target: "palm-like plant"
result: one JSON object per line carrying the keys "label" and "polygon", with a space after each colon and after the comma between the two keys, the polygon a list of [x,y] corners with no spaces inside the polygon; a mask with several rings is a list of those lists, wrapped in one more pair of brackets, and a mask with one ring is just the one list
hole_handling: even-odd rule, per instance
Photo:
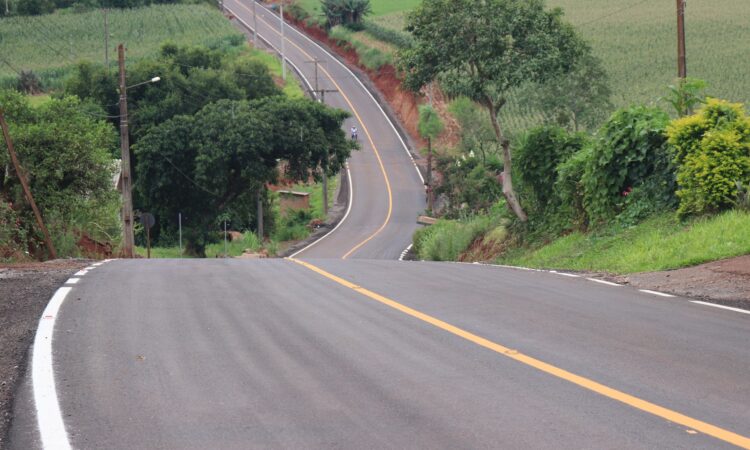
{"label": "palm-like plant", "polygon": [[333,27],[337,25],[351,25],[361,23],[365,16],[371,13],[371,7],[370,0],[321,0],[321,9],[326,18],[328,27]]}

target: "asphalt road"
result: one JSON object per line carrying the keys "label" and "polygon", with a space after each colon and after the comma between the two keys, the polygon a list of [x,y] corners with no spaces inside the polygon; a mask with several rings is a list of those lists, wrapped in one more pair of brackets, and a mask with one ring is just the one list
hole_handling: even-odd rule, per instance
{"label": "asphalt road", "polygon": [[[681,298],[667,298],[560,274],[476,265],[393,261],[407,245],[424,198],[415,169],[389,125],[356,81],[331,61],[326,68],[358,112],[373,141],[350,161],[354,188],[351,211],[337,231],[293,260],[121,260],[108,262],[79,274],[77,282],[64,285],[64,301],[43,315],[26,380],[16,400],[10,449],[49,448],[114,449],[297,448],[711,448],[750,447],[750,315],[698,305]],[[301,63],[320,50],[289,31],[299,49],[287,44],[290,58]],[[392,208],[388,215],[388,189],[375,151],[376,147],[391,186]],[[224,2],[241,17],[236,0]],[[345,100],[332,95],[331,104]]]}
{"label": "asphalt road", "polygon": [[[730,448],[729,443],[611,398],[512,358],[515,351],[649,402],[740,435],[750,436],[750,321],[746,315],[696,305],[679,298],[664,299],[623,287],[601,285],[581,278],[483,266],[426,263],[329,259],[310,262],[357,285],[347,287],[291,260],[123,260],[110,262],[85,275],[73,288],[57,319],[54,348],[60,406],[73,448],[548,448]],[[39,442],[29,391],[18,402],[10,448],[36,448]],[[512,350],[501,354],[363,294],[362,288]]]}
{"label": "asphalt road", "polygon": [[[346,67],[288,24],[285,28],[285,55],[308,81],[311,87],[315,85],[315,68],[312,60],[324,61],[319,66],[318,89],[335,90],[339,92],[325,94],[326,104],[352,112],[352,117],[346,124],[347,131],[353,125],[357,126],[362,150],[354,153],[349,162],[353,192],[349,214],[336,231],[327,238],[296,256],[303,257],[339,258],[396,259],[411,242],[411,236],[417,227],[416,218],[426,207],[424,185],[400,137],[372,96]],[[280,20],[277,15],[258,4],[256,8],[259,35],[276,49],[281,50]],[[251,2],[246,0],[225,0],[224,6],[239,19],[251,27],[254,23]]]}

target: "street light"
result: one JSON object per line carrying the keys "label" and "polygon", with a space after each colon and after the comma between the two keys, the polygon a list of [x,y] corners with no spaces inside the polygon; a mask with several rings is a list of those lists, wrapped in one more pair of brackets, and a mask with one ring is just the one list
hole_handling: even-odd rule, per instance
{"label": "street light", "polygon": [[160,81],[159,75],[148,80],[131,86],[126,86],[124,50],[124,46],[121,43],[118,47],[119,74],[120,88],[120,129],[121,151],[121,183],[123,203],[122,209],[123,231],[123,243],[122,252],[124,257],[129,258],[134,258],[134,232],[132,194],[132,182],[130,174],[130,159],[128,121],[127,96],[127,89],[149,83],[154,83]]}

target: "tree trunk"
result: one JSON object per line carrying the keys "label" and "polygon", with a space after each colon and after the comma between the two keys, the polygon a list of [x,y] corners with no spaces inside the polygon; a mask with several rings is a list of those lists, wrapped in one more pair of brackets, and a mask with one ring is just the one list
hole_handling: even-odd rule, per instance
{"label": "tree trunk", "polygon": [[431,139],[432,138],[428,137],[428,144],[427,167],[427,191],[428,209],[432,215],[433,214],[434,202],[434,195],[432,177],[432,152]]}
{"label": "tree trunk", "polygon": [[512,179],[512,162],[509,142],[504,136],[497,117],[497,111],[495,105],[490,102],[488,107],[493,127],[498,141],[501,145],[503,150],[503,160],[504,168],[503,173],[502,190],[507,202],[508,206],[511,210],[522,222],[526,222],[528,218],[519,201],[513,188]]}

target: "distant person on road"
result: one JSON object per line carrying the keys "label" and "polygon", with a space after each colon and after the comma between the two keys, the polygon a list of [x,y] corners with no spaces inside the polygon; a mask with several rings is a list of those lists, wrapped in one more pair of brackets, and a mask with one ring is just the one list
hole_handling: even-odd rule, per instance
{"label": "distant person on road", "polygon": [[356,126],[352,126],[351,129],[351,139],[356,141],[357,139],[358,141],[358,131]]}

